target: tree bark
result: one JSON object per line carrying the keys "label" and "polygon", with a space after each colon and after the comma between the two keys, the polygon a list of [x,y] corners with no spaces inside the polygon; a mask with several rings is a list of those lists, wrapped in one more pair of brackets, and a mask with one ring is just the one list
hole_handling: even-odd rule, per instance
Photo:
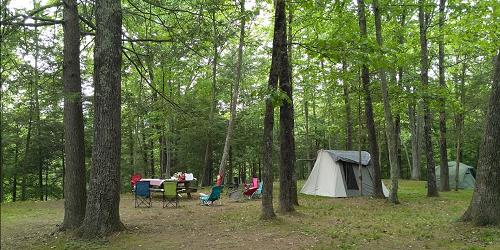
{"label": "tree bark", "polygon": [[[373,109],[371,97],[369,70],[367,64],[363,62],[361,70],[361,76],[363,88],[364,96],[365,109],[366,121],[366,125],[368,130],[368,134],[369,146],[371,153],[374,170],[374,197],[381,198],[385,198],[382,188],[380,167],[379,162],[379,153],[376,135],[375,122],[374,123]],[[358,6],[358,14],[360,31],[360,35],[363,39],[367,39],[367,33],[365,11],[365,7],[364,0],[357,0]]]}
{"label": "tree bark", "polygon": [[294,122],[293,97],[292,88],[290,80],[290,74],[288,54],[287,50],[286,21],[286,5],[285,0],[277,0],[275,17],[277,24],[275,27],[279,31],[277,32],[278,38],[280,67],[279,68],[279,87],[282,92],[286,94],[287,99],[282,101],[280,107],[280,211],[283,213],[294,212],[293,191],[293,180],[295,160]]}
{"label": "tree bark", "polygon": [[411,178],[414,180],[420,180],[420,150],[419,139],[420,135],[419,130],[420,132],[417,114],[416,105],[414,101],[410,101],[408,105],[409,122],[410,132],[411,133],[410,138],[411,144],[412,166],[412,171]]}
{"label": "tree bark", "polygon": [[[284,32],[280,28],[280,19],[275,18],[272,55],[272,59],[269,76],[267,94],[265,101],[265,106],[264,129],[263,135],[262,160],[263,193],[262,198],[262,213],[261,218],[266,219],[271,219],[276,217],[273,208],[273,173],[272,169],[273,147],[273,137],[274,115],[274,111],[273,98],[275,98],[275,94],[280,74],[279,70],[281,66],[280,53],[281,53],[280,46],[283,46],[281,41],[280,32]],[[275,17],[279,16],[278,15],[278,6],[276,6]],[[284,14],[282,18],[284,20]]]}
{"label": "tree bark", "polygon": [[219,168],[219,175],[223,177],[225,173],[225,169],[227,160],[229,153],[232,136],[234,128],[234,123],[236,119],[236,107],[238,103],[239,86],[241,81],[242,72],[242,62],[245,31],[245,18],[246,18],[244,5],[246,0],[240,0],[240,13],[241,17],[240,24],[240,37],[238,51],[238,55],[236,69],[236,77],[234,86],[232,96],[230,107],[230,119],[228,124],[226,137],[222,156]]}
{"label": "tree bark", "polygon": [[84,127],[82,105],[82,94],[80,68],[80,32],[79,19],[76,0],[64,0],[64,22],[63,26],[64,34],[63,64],[64,100],[64,163],[66,163],[64,177],[64,203],[65,211],[61,229],[75,229],[79,227],[84,219],[85,213],[86,193],[84,131]]}
{"label": "tree bark", "polygon": [[[456,158],[455,179],[455,191],[458,191],[459,181],[459,164],[461,161],[461,146],[463,134],[463,129],[464,115],[463,106],[459,111],[455,118],[457,135],[456,142]],[[462,68],[462,72],[460,78],[460,84],[459,88],[460,93],[457,94],[457,98],[462,106],[465,98],[465,81],[466,65],[467,64],[463,63]]]}
{"label": "tree bark", "polygon": [[346,79],[345,80],[347,73],[347,63],[344,61],[342,61],[342,67],[343,81],[342,79],[343,89],[344,99],[346,118],[346,150],[352,150],[353,148],[353,138],[352,140],[353,129],[352,114],[350,102],[350,96],[349,98],[350,91],[348,83]]}
{"label": "tree bark", "polygon": [[[446,133],[446,113],[445,108],[446,106],[445,97],[440,97],[439,101],[440,103],[440,123],[439,121],[440,129],[440,191],[450,191],[449,181],[448,164],[447,146]],[[444,61],[445,60],[444,45],[444,37],[443,28],[445,20],[445,8],[446,0],[440,0],[439,3],[439,57],[438,61],[439,75],[439,84],[443,91],[443,93],[446,93],[446,87]]]}
{"label": "tree bark", "polygon": [[[215,9],[212,13],[213,37],[213,54],[212,77],[212,102],[210,107],[209,120],[210,124],[214,123],[213,122],[213,118],[215,110],[216,100],[216,93],[217,75],[218,53],[218,39],[219,39],[217,31]],[[203,171],[202,186],[207,186],[211,185],[212,179],[211,177],[213,169],[213,144],[211,135],[209,133],[207,143],[205,150],[204,165]]]}
{"label": "tree bark", "polygon": [[435,169],[434,157],[432,141],[432,122],[431,113],[429,105],[428,74],[429,65],[428,58],[427,33],[426,35],[428,24],[427,25],[428,15],[424,10],[425,0],[419,0],[419,19],[420,41],[420,45],[421,49],[420,54],[420,71],[421,81],[425,91],[423,99],[424,119],[424,136],[427,165],[427,196],[432,197],[439,196],[436,184]]}
{"label": "tree bark", "polygon": [[[398,157],[396,132],[392,115],[391,107],[389,97],[389,92],[387,82],[386,73],[384,68],[380,67],[379,69],[379,77],[381,82],[382,98],[383,96],[384,115],[385,121],[389,155],[390,167],[391,187],[389,200],[394,204],[398,204],[399,202],[397,194],[398,188],[398,180],[399,176],[398,165]],[[374,11],[376,32],[376,36],[377,42],[381,51],[381,58],[385,57],[382,52],[383,48],[382,30],[380,8],[379,10],[378,0],[373,0],[372,4]]]}
{"label": "tree bark", "polygon": [[[293,39],[292,33],[293,13],[293,9],[291,6],[291,1],[289,6],[288,4],[288,37],[287,46],[288,58],[289,68],[288,66],[289,72],[290,86],[293,90],[293,82],[292,55],[292,37]],[[290,194],[292,201],[293,205],[297,206],[299,205],[298,201],[297,188],[297,175],[295,169],[295,160],[294,162],[294,166],[292,172],[292,186],[290,190]]]}
{"label": "tree bark", "polygon": [[121,53],[122,17],[121,0],[101,0],[96,2],[95,12],[96,20],[96,30],[94,54],[94,138],[92,153],[92,166],[85,217],[79,232],[85,238],[103,237],[124,229],[124,226],[120,220],[119,210],[121,181],[120,176],[121,130],[121,64],[122,60]]}
{"label": "tree bark", "polygon": [[496,57],[493,76],[492,88],[486,120],[486,126],[480,150],[477,171],[476,184],[471,202],[469,207],[461,219],[469,221],[476,225],[500,225],[500,150],[498,150],[500,147],[500,49]]}

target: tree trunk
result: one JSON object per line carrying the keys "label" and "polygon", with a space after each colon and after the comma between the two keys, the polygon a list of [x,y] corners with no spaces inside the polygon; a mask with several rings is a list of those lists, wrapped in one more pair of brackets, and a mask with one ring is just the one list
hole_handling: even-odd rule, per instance
{"label": "tree trunk", "polygon": [[155,171],[154,154],[154,142],[152,136],[153,136],[151,133],[149,140],[149,154],[150,174],[150,178],[155,178]]}
{"label": "tree trunk", "polygon": [[[379,155],[373,111],[371,96],[370,91],[371,93],[370,85],[369,70],[367,64],[363,62],[361,70],[361,74],[363,89],[365,100],[365,106],[366,124],[368,131],[369,148],[370,148],[374,170],[374,174],[373,178],[374,184],[374,197],[381,198],[385,198],[382,188],[381,178],[381,174],[379,162]],[[360,31],[360,35],[363,39],[367,39],[367,33],[365,11],[365,7],[364,0],[357,0],[358,6],[358,14]]]}
{"label": "tree trunk", "polygon": [[[283,46],[280,32],[284,32],[281,27],[284,20],[284,13],[281,13],[281,19],[275,17],[272,55],[272,61],[270,69],[268,84],[268,93],[265,102],[264,130],[263,137],[262,157],[263,185],[264,187],[262,197],[262,213],[261,218],[266,219],[271,219],[276,217],[273,208],[273,173],[272,169],[273,163],[272,158],[273,154],[273,137],[274,113],[273,98],[275,98],[275,94],[280,74],[281,61],[280,54],[282,51],[280,46]],[[280,8],[283,8],[282,12],[284,12],[284,1],[280,0]],[[278,17],[279,9],[276,5],[275,16]]]}
{"label": "tree trunk", "polygon": [[[398,180],[399,176],[398,163],[398,154],[397,145],[396,130],[394,125],[394,121],[392,115],[390,102],[389,97],[389,93],[385,69],[381,67],[379,70],[379,77],[381,81],[381,86],[383,101],[384,111],[384,115],[386,127],[386,131],[388,146],[390,166],[391,187],[389,200],[394,204],[398,204],[399,202],[397,194],[398,188]],[[382,36],[381,17],[380,10],[378,4],[378,0],[373,0],[372,7],[373,5],[375,19],[376,35],[377,42],[380,48],[379,49],[383,52],[383,41]],[[381,52],[381,60],[385,57]]]}
{"label": "tree trunk", "polygon": [[352,150],[353,148],[353,138],[352,140],[353,128],[352,115],[350,101],[350,96],[349,98],[350,91],[348,83],[346,79],[345,80],[347,73],[347,63],[344,61],[342,61],[342,67],[343,81],[342,79],[343,88],[344,100],[346,116],[346,150]]}
{"label": "tree trunk", "polygon": [[19,165],[19,144],[16,139],[15,151],[14,166],[13,177],[12,194],[12,198],[13,202],[16,202],[17,198],[17,176]]}
{"label": "tree trunk", "polygon": [[246,18],[244,5],[246,0],[240,0],[240,13],[241,17],[240,24],[240,37],[238,51],[238,56],[236,68],[236,78],[233,90],[231,102],[230,107],[230,119],[228,125],[226,137],[222,156],[219,168],[219,174],[222,178],[225,173],[225,169],[228,156],[234,128],[234,123],[236,119],[236,107],[238,103],[238,99],[239,87],[241,81],[242,61],[245,31],[245,18]]}
{"label": "tree trunk", "polygon": [[[293,82],[292,55],[292,37],[293,39],[292,33],[293,11],[293,9],[290,1],[290,5],[288,5],[288,38],[287,45],[289,72],[290,86],[293,90]],[[290,190],[290,194],[292,201],[293,205],[297,206],[299,205],[298,201],[297,190],[297,175],[295,169],[295,160],[294,163],[292,173],[292,186]]]}
{"label": "tree trunk", "polygon": [[492,85],[492,90],[490,98],[486,121],[486,126],[482,143],[480,149],[480,153],[478,162],[476,184],[473,195],[472,200],[468,209],[462,217],[463,220],[472,222],[476,225],[500,225],[500,150],[498,150],[500,147],[500,49],[496,57]]}
{"label": "tree trunk", "polygon": [[[209,120],[210,126],[213,122],[213,118],[215,110],[216,100],[216,94],[217,74],[218,52],[218,38],[219,40],[216,23],[216,19],[215,10],[212,13],[213,37],[213,54],[212,77],[212,102],[210,107]],[[202,186],[207,186],[211,185],[211,177],[213,169],[213,149],[211,133],[208,135],[208,139],[205,152],[203,173]]]}
{"label": "tree trunk", "polygon": [[85,213],[86,193],[84,131],[84,126],[82,106],[82,93],[80,71],[80,30],[78,13],[76,0],[65,0],[64,9],[64,28],[63,72],[64,92],[65,96],[64,101],[64,154],[65,158],[64,189],[64,208],[65,206],[64,218],[61,229],[75,229],[79,227],[84,219]]}
{"label": "tree trunk", "polygon": [[[34,71],[34,85],[35,115],[35,125],[36,129],[35,150],[36,150],[35,155],[36,162],[38,173],[38,192],[39,200],[43,202],[43,163],[41,157],[41,139],[40,116],[39,93],[39,74],[38,70],[39,50],[38,27],[34,27],[34,32],[36,37],[35,40]],[[34,7],[36,7],[36,3],[37,2],[33,1]],[[35,24],[37,24],[37,20],[35,20]]]}
{"label": "tree trunk", "polygon": [[121,0],[101,0],[96,2],[95,12],[96,20],[96,30],[94,54],[94,138],[92,153],[92,166],[85,217],[80,230],[81,235],[86,238],[104,237],[125,228],[120,219],[119,209],[121,180],[120,171],[121,135],[120,129],[121,123],[121,51],[122,19]]}
{"label": "tree trunk", "polygon": [[[456,153],[455,184],[455,191],[458,191],[459,181],[459,164],[461,161],[461,145],[463,134],[464,112],[462,107],[459,111],[455,118],[456,124],[457,137],[456,142]],[[465,82],[466,64],[464,63],[462,67],[462,72],[460,78],[460,85],[459,87],[460,93],[457,94],[457,99],[459,99],[460,106],[461,104],[462,106],[465,98]]]}
{"label": "tree trunk", "polygon": [[421,49],[420,54],[420,61],[421,81],[425,91],[423,99],[424,119],[424,136],[427,166],[427,196],[432,197],[439,196],[436,184],[435,168],[432,139],[432,121],[429,101],[428,84],[428,74],[429,64],[428,59],[427,36],[426,34],[428,25],[427,26],[428,15],[424,11],[425,0],[419,0],[419,19],[420,41],[420,45]]}
{"label": "tree trunk", "polygon": [[293,196],[292,197],[293,187],[293,180],[295,160],[294,124],[293,96],[290,80],[290,75],[289,62],[287,50],[286,23],[286,15],[285,0],[277,0],[275,17],[276,19],[276,23],[275,28],[277,29],[280,66],[279,69],[279,87],[282,92],[286,94],[288,100],[282,100],[280,107],[280,211],[286,213],[294,211]]}
{"label": "tree trunk", "polygon": [[414,101],[411,101],[408,105],[409,120],[410,134],[411,132],[410,138],[411,144],[412,166],[412,171],[411,178],[414,180],[420,180],[420,153],[419,136],[420,138],[418,122],[419,118],[417,116],[416,105]]}
{"label": "tree trunk", "polygon": [[[445,97],[440,97],[439,101],[440,103],[440,123],[439,121],[440,129],[440,191],[450,191],[449,181],[448,164],[447,146],[446,135],[446,115],[445,108],[446,106]],[[445,20],[445,8],[446,0],[440,0],[439,3],[439,60],[438,64],[439,72],[439,84],[444,93],[446,93],[445,71],[444,64],[444,37],[443,28]]]}

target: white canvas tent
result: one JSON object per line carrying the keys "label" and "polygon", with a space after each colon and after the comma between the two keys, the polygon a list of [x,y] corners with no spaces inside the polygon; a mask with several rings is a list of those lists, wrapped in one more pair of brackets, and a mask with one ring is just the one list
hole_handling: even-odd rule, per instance
{"label": "white canvas tent", "polygon": [[[359,151],[319,150],[314,166],[306,182],[300,192],[304,194],[313,195],[333,197],[346,197],[357,196],[361,195],[359,187],[361,183],[359,176],[359,163],[361,160],[362,185],[362,195],[373,195],[374,188],[373,181],[373,175],[374,171],[371,162],[371,157],[369,153],[365,151],[361,151],[361,159],[359,159]],[[389,194],[388,190],[382,182],[383,191],[386,198]]]}

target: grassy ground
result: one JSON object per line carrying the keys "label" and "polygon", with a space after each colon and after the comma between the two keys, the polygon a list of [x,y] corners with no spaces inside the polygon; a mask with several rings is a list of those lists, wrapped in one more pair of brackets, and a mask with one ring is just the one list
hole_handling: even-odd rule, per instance
{"label": "grassy ground", "polygon": [[121,218],[128,230],[103,240],[97,241],[86,241],[74,239],[69,233],[56,232],[57,225],[63,220],[63,201],[35,202],[20,202],[1,205],[1,249],[16,249],[20,248],[39,249],[97,249],[101,248],[126,249],[141,247],[148,249],[158,248],[163,249],[183,248],[192,249],[208,248],[227,249],[422,249],[500,249],[500,228],[478,228],[464,223],[456,222],[469,203],[472,191],[465,191],[442,193],[440,198],[425,198],[425,182],[403,181],[400,186],[400,195],[401,205],[394,206],[385,201],[365,197],[337,199],[300,195],[298,201],[302,204],[293,215],[278,215],[277,221],[260,221],[260,201],[231,202],[224,194],[222,205],[210,207],[200,206],[196,199],[191,200],[181,199],[180,208],[161,208],[161,202],[156,198],[152,208],[134,209],[132,195],[123,195],[120,208]]}

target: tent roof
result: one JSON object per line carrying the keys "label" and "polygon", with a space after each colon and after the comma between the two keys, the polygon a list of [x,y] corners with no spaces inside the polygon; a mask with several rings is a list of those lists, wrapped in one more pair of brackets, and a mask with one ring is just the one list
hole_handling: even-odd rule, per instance
{"label": "tent roof", "polygon": [[[459,173],[460,175],[464,175],[469,169],[474,169],[473,167],[465,164],[461,162],[459,166]],[[449,161],[448,164],[448,168],[454,169],[452,170],[454,171],[450,171],[450,175],[454,176],[455,174],[456,162],[454,161]],[[435,167],[436,171],[436,173],[439,173],[440,171],[440,167],[439,165]]]}
{"label": "tent roof", "polygon": [[[359,159],[359,151],[351,151],[331,150],[324,150],[332,157],[334,161],[342,161],[357,164],[359,164],[360,160]],[[371,159],[371,155],[369,153],[365,151],[361,151],[361,164],[364,165],[368,165]]]}

